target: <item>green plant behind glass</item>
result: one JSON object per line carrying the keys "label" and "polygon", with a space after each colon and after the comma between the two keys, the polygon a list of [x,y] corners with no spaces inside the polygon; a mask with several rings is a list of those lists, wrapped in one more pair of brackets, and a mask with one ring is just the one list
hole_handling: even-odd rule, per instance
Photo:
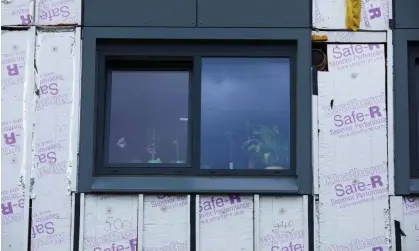
{"label": "green plant behind glass", "polygon": [[243,143],[242,148],[247,150],[254,158],[261,158],[266,166],[273,166],[278,165],[285,161],[288,157],[287,145],[283,142],[287,142],[282,139],[276,126],[271,127],[262,125],[252,131],[250,138]]}

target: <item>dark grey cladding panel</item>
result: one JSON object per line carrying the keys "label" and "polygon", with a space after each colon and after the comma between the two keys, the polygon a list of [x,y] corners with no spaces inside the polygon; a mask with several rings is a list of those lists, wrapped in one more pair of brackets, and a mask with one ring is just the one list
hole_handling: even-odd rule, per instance
{"label": "dark grey cladding panel", "polygon": [[260,27],[278,27],[282,28],[289,27],[310,27],[311,23],[311,0],[197,0],[198,6],[198,27],[251,27],[255,28]]}
{"label": "dark grey cladding panel", "polygon": [[394,9],[395,17],[394,15],[395,21],[395,27],[398,28],[413,28],[418,29],[419,27],[419,0],[394,0]]}
{"label": "dark grey cladding panel", "polygon": [[83,24],[86,26],[126,26],[149,27],[196,27],[196,0],[110,0],[83,0]]}

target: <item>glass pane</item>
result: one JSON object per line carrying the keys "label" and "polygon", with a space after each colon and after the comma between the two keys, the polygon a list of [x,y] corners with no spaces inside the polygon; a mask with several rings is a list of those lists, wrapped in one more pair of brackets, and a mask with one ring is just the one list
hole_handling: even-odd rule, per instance
{"label": "glass pane", "polygon": [[201,165],[201,169],[290,169],[290,64],[289,59],[281,58],[204,58],[202,62],[202,80]]}
{"label": "glass pane", "polygon": [[413,166],[416,166],[412,173],[415,177],[419,177],[419,57],[416,57],[414,61],[415,61],[413,67],[412,67],[408,70],[413,72],[413,81],[412,85],[414,90],[416,89],[416,91],[413,98],[413,102],[412,106],[416,108],[412,110],[415,112],[415,115],[411,117],[415,120],[413,124],[413,126],[416,122],[415,128],[417,130],[413,133],[412,133],[416,138],[416,144],[411,144],[416,147],[416,157],[412,162]]}
{"label": "glass pane", "polygon": [[188,102],[189,72],[159,71],[113,71],[112,76],[110,120],[108,163],[185,163],[187,159]]}

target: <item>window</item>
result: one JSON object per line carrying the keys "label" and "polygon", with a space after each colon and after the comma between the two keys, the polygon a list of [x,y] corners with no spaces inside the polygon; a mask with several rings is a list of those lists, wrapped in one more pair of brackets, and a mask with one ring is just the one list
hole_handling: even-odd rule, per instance
{"label": "window", "polygon": [[[290,42],[267,42],[165,41],[145,41],[97,40],[95,53],[96,71],[90,75],[94,87],[90,97],[95,97],[88,100],[89,91],[82,92],[81,134],[89,138],[81,137],[80,152],[79,180],[89,180],[90,184],[78,184],[89,191],[140,192],[210,192],[306,193],[311,187],[311,123],[302,123],[311,120],[311,101],[310,58],[307,59],[306,81],[302,85],[302,78],[297,78],[297,44]],[[91,175],[83,167],[83,163],[91,163]],[[93,128],[91,137],[86,128]],[[87,116],[87,109],[95,115]],[[91,149],[92,155],[82,149]]]}

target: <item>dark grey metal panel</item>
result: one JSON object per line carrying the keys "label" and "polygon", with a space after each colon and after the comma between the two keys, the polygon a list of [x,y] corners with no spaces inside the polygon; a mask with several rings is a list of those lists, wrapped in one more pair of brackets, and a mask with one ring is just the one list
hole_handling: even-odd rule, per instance
{"label": "dark grey metal panel", "polygon": [[209,0],[197,0],[198,4],[198,26],[201,27],[309,27],[311,24],[311,0],[294,0],[290,1],[280,0]]}
{"label": "dark grey metal panel", "polygon": [[418,13],[419,9],[419,1],[417,0],[395,0],[394,3],[394,8],[395,27],[398,28],[415,28],[415,29],[419,28],[419,17]]}
{"label": "dark grey metal panel", "polygon": [[256,193],[293,194],[298,194],[298,186],[295,178],[283,177],[269,178],[265,177],[259,178],[228,178],[222,177],[218,178],[204,177],[137,177],[130,176],[126,177],[97,177],[93,178],[92,188],[91,192],[126,192],[130,193],[134,192],[153,193],[165,193],[169,192],[174,193],[248,193],[252,194]]}
{"label": "dark grey metal panel", "polygon": [[154,27],[160,26],[163,27],[196,27],[196,0],[178,0],[174,1],[168,0],[125,0],[121,1],[105,0],[84,0],[83,23],[86,26],[131,26]]}
{"label": "dark grey metal panel", "polygon": [[411,179],[410,184],[410,194],[413,195],[419,195],[419,179]]}
{"label": "dark grey metal panel", "polygon": [[[193,39],[236,40],[285,40],[308,41],[305,43],[311,43],[311,28],[300,29],[278,28],[265,29],[251,28],[247,29],[239,28],[146,28],[140,27],[136,28],[128,27],[83,27],[83,38],[95,41],[98,39],[166,39]],[[311,72],[309,64],[308,71]],[[310,55],[306,55],[307,57],[311,57],[311,52]]]}
{"label": "dark grey metal panel", "polygon": [[296,124],[297,139],[296,140],[297,153],[296,160],[296,168],[298,177],[299,193],[309,195],[313,193],[313,173],[312,140],[312,100],[313,90],[311,70],[311,34],[306,34],[298,41],[297,56],[297,72],[293,74],[297,75],[296,92],[297,93],[295,114],[297,123]]}
{"label": "dark grey metal panel", "polygon": [[[204,191],[215,191],[219,184],[219,192],[231,192],[240,190],[244,192],[263,193],[311,194],[313,181],[312,174],[311,120],[312,102],[312,84],[310,78],[311,55],[310,51],[311,45],[311,29],[292,29],[274,28],[270,29],[214,28],[141,28],[83,27],[83,54],[82,68],[80,144],[78,170],[78,181],[77,192],[103,191],[122,192],[134,191],[141,192],[153,190],[153,184],[159,184],[166,179],[173,181],[181,178],[173,177],[162,177],[160,181],[147,182],[148,187],[138,187],[138,179],[147,179],[143,177],[132,177],[106,178],[94,177],[94,157],[95,131],[94,119],[96,70],[97,65],[96,52],[96,40],[101,38],[120,39],[180,39],[249,40],[292,40],[297,41],[298,50],[297,59],[296,85],[297,97],[296,118],[298,122],[296,126],[298,134],[296,143],[298,155],[296,161],[298,178],[275,177],[251,178],[242,177],[238,178],[195,178],[191,177],[185,182],[183,187],[175,185],[180,183],[169,183],[166,192],[171,192],[170,189],[188,191],[192,189]],[[225,180],[229,180],[231,185],[226,184]],[[129,183],[133,187],[128,187]]]}
{"label": "dark grey metal panel", "polygon": [[80,107],[83,109],[80,113],[80,122],[78,164],[77,173],[77,183],[76,190],[82,192],[88,192],[91,188],[92,178],[94,167],[95,128],[95,121],[94,117],[95,111],[95,102],[92,102],[95,98],[96,50],[96,40],[91,37],[87,36],[83,39],[82,48],[82,69]]}
{"label": "dark grey metal panel", "polygon": [[393,86],[394,94],[394,136],[395,166],[395,195],[408,195],[412,193],[419,193],[419,191],[414,191],[411,189],[418,188],[410,178],[410,171],[409,122],[408,112],[409,108],[409,98],[408,57],[408,41],[419,41],[419,29],[396,29],[393,34],[394,43],[394,82]]}

